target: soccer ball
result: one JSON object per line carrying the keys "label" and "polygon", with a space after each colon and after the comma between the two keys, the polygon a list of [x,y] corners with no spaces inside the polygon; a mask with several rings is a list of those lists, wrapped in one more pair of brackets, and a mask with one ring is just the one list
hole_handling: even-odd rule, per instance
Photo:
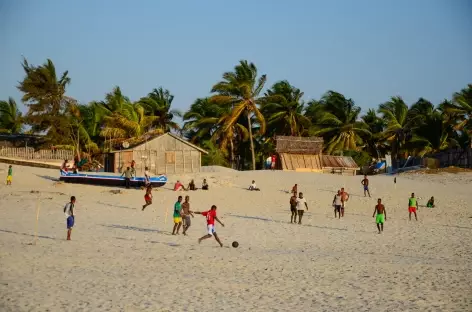
{"label": "soccer ball", "polygon": [[236,241],[233,241],[232,246],[232,247],[237,248],[239,245],[240,244]]}

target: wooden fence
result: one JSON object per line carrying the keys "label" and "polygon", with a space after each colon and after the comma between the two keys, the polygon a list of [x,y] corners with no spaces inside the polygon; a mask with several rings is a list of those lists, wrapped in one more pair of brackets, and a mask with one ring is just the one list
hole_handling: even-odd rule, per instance
{"label": "wooden fence", "polygon": [[0,150],[0,157],[17,158],[23,159],[40,160],[62,160],[69,159],[69,160],[74,158],[74,152],[71,150],[41,150],[35,151],[34,148],[26,147],[20,148],[2,147]]}

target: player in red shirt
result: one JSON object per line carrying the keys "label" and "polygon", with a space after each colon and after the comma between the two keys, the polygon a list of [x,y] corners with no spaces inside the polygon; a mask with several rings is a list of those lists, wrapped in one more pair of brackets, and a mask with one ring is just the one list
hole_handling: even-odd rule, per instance
{"label": "player in red shirt", "polygon": [[202,237],[198,240],[200,244],[202,240],[210,238],[214,236],[216,240],[220,245],[222,247],[224,246],[223,245],[219,239],[215,230],[215,220],[219,222],[224,228],[224,224],[220,221],[216,215],[216,209],[217,209],[216,205],[212,205],[211,209],[209,211],[201,212],[193,212],[196,214],[200,214],[206,217],[207,221],[207,224],[208,234]]}

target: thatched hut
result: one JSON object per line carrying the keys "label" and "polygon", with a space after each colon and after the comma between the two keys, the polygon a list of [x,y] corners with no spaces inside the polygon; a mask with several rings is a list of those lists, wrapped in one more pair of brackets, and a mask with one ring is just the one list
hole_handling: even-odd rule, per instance
{"label": "thatched hut", "polygon": [[359,168],[351,156],[340,156],[322,155],[324,139],[320,137],[304,137],[282,136],[276,136],[276,151],[279,156],[279,167],[283,170],[290,170],[308,172],[321,172],[338,173],[342,174],[346,173],[355,175]]}

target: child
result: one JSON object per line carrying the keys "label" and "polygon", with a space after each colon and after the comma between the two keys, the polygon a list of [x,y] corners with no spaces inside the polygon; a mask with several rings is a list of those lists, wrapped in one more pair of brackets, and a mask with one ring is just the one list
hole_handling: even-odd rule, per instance
{"label": "child", "polygon": [[427,207],[429,208],[433,208],[435,207],[434,202],[434,197],[431,197],[429,201],[427,203]]}
{"label": "child", "polygon": [[146,193],[144,197],[145,201],[146,204],[142,206],[142,212],[148,206],[152,204],[152,189],[151,185],[148,185],[146,189]]}
{"label": "child", "polygon": [[220,221],[216,215],[216,209],[217,209],[216,205],[212,205],[210,210],[209,211],[201,212],[193,212],[196,214],[200,214],[206,217],[207,221],[207,226],[208,234],[202,237],[198,240],[200,244],[202,240],[207,239],[213,236],[214,236],[216,241],[220,244],[221,248],[223,245],[219,239],[216,233],[215,228],[215,220],[218,221],[224,228],[224,224]]}
{"label": "child", "polygon": [[66,222],[68,231],[67,232],[67,240],[71,240],[71,235],[72,229],[74,225],[75,220],[74,213],[74,205],[76,200],[75,196],[72,196],[69,203],[66,204],[64,208],[64,212],[66,217]]}
{"label": "child", "polygon": [[259,187],[258,189],[255,182],[253,179],[251,186],[250,184],[249,189],[251,191],[260,191]]}
{"label": "child", "polygon": [[7,177],[6,182],[7,185],[11,185],[12,183],[12,165],[9,165],[8,173]]}
{"label": "child", "polygon": [[173,215],[174,225],[172,233],[172,235],[178,235],[179,233],[179,231],[182,225],[182,221],[181,212],[182,206],[181,204],[182,200],[182,196],[179,196],[177,201],[174,206],[174,211]]}

